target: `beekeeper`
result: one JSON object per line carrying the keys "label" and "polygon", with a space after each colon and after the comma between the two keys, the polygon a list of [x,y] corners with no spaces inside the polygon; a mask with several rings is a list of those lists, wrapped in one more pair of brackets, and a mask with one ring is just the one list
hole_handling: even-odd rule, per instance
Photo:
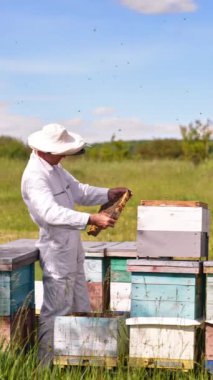
{"label": "beekeeper", "polygon": [[43,273],[44,296],[39,321],[39,358],[46,364],[52,361],[53,355],[53,339],[54,317],[60,315],[65,315],[75,312],[90,312],[90,307],[83,265],[84,261],[84,253],[79,232],[85,229],[87,225],[94,224],[103,228],[113,227],[116,220],[103,213],[92,214],[74,210],[74,204],[85,205],[93,205],[102,204],[110,200],[115,200],[127,190],[125,187],[108,189],[96,187],[81,183],[59,164],[60,160],[66,156],[80,154],[85,151],[86,144],[82,137],[66,130],[64,126],[57,124],[48,124],[38,131],[30,135],[28,139],[28,144],[33,150],[22,177],[21,188],[23,199],[27,206],[32,219],[39,227],[39,239],[36,245],[40,251],[40,262]]}

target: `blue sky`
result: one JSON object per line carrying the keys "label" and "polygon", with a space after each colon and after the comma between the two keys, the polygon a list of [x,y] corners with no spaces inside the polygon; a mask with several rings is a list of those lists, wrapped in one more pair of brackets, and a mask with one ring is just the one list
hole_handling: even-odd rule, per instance
{"label": "blue sky", "polygon": [[26,141],[28,135],[50,122],[58,122],[67,126],[69,130],[81,134],[88,142],[109,141],[114,134],[117,139],[127,140],[172,137],[180,138],[180,125],[186,125],[198,119],[204,122],[213,117],[213,0],[44,0],[35,2],[30,0],[0,1],[0,135],[14,136]]}

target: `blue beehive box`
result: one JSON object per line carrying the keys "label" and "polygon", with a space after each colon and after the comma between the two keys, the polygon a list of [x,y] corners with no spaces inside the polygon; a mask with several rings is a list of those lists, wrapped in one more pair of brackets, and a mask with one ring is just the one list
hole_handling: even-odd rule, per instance
{"label": "blue beehive box", "polygon": [[168,317],[195,319],[202,317],[204,310],[204,303],[202,267],[202,262],[190,261],[166,260],[140,259],[138,260],[128,260],[128,269],[132,274],[131,314],[131,317]]}
{"label": "blue beehive box", "polygon": [[27,307],[34,308],[34,262],[38,257],[38,251],[32,244],[27,245],[25,239],[22,244],[21,239],[19,243],[14,242],[12,243],[0,246],[0,316],[9,316],[13,314],[21,307]]}
{"label": "blue beehive box", "polygon": [[34,264],[29,264],[11,271],[0,272],[0,316],[8,316],[14,314],[20,307],[24,306],[34,308]]}
{"label": "blue beehive box", "polygon": [[34,287],[34,263],[38,258],[39,253],[35,246],[35,240],[21,239],[4,245],[0,245],[0,323],[1,335],[0,340],[3,348],[6,348],[8,344],[15,344],[19,347],[27,347],[29,343],[33,343],[34,339],[35,325]]}
{"label": "blue beehive box", "polygon": [[20,343],[26,341],[27,336],[31,337],[33,335],[34,327],[35,306],[34,303],[34,263],[38,258],[38,250],[35,248],[34,241],[20,240],[21,241],[16,241],[0,246],[0,317],[1,339],[6,345],[18,333]]}

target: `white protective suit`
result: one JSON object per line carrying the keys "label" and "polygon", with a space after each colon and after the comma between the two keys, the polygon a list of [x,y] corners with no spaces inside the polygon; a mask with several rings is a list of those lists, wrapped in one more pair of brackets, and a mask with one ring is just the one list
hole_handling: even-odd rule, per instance
{"label": "white protective suit", "polygon": [[90,308],[83,266],[84,260],[84,254],[79,231],[85,229],[89,218],[89,213],[74,211],[74,203],[82,205],[93,205],[102,204],[108,201],[108,189],[95,187],[85,184],[80,183],[59,164],[52,166],[33,152],[23,174],[21,188],[23,199],[27,206],[32,219],[39,227],[39,238],[37,245],[40,251],[40,263],[43,270],[43,277],[44,295],[43,304],[41,310],[39,326],[39,354],[40,360],[46,358],[46,364],[53,358],[53,339],[54,317],[58,315],[66,315],[72,312],[89,312]]}

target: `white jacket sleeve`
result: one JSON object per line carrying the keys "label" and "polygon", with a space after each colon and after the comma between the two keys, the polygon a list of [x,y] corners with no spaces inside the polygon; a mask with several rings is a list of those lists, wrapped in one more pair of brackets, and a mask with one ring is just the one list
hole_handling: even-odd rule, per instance
{"label": "white jacket sleeve", "polygon": [[109,188],[106,188],[91,186],[90,185],[81,183],[69,173],[65,170],[64,171],[66,176],[70,184],[72,190],[72,194],[75,202],[80,205],[100,205],[106,203],[108,200],[108,194]]}
{"label": "white jacket sleeve", "polygon": [[32,219],[41,226],[45,226],[46,224],[58,226],[63,226],[72,229],[83,229],[86,227],[89,217],[89,213],[75,211],[71,209],[62,206],[58,204],[55,200],[51,190],[48,185],[47,181],[43,178],[32,178],[29,180],[28,178],[22,185],[22,195],[24,200],[27,205],[31,215]]}

